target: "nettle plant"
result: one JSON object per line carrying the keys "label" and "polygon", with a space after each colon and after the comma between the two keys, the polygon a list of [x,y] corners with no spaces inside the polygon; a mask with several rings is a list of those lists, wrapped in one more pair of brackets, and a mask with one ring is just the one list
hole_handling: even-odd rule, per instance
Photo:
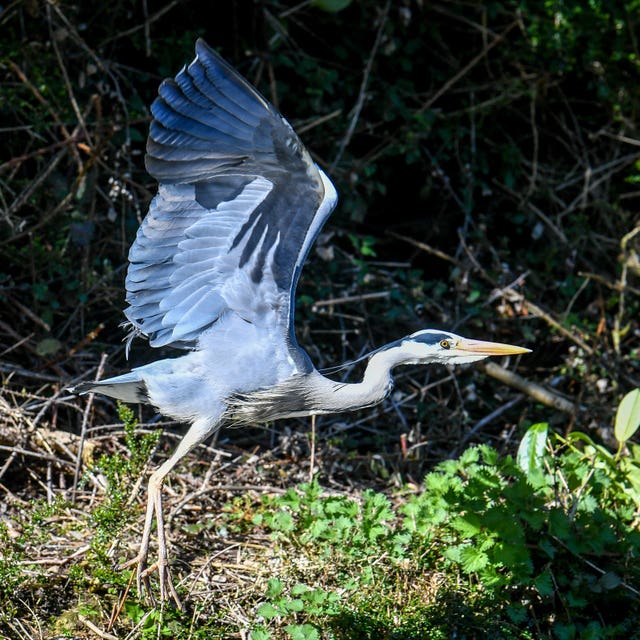
{"label": "nettle plant", "polygon": [[252,638],[270,638],[275,629],[283,630],[289,638],[319,638],[320,629],[332,629],[335,637],[352,637],[354,620],[367,620],[358,637],[372,637],[393,629],[406,638],[448,629],[452,619],[437,613],[455,606],[453,593],[464,585],[468,624],[503,631],[507,629],[550,631],[557,637],[614,637],[631,629],[640,612],[638,585],[640,581],[638,515],[640,511],[640,445],[630,441],[640,425],[640,389],[625,395],[616,414],[615,433],[620,446],[614,455],[584,433],[574,432],[565,437],[550,433],[547,424],[535,424],[526,431],[515,459],[484,445],[470,447],[459,459],[445,461],[425,477],[423,492],[395,500],[368,490],[358,500],[345,496],[323,496],[316,480],[275,497],[265,498],[252,523],[270,530],[282,554],[281,577],[269,579]]}

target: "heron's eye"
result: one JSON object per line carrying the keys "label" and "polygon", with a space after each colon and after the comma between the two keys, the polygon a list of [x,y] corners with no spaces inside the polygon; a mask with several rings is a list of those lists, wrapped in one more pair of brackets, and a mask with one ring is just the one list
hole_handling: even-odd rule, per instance
{"label": "heron's eye", "polygon": [[450,341],[445,339],[440,342],[440,346],[444,349],[448,349],[451,347],[451,343]]}

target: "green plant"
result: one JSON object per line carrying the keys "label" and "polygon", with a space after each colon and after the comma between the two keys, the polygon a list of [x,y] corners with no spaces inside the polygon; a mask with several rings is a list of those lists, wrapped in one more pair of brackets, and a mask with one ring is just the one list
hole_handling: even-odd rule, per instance
{"label": "green plant", "polygon": [[[467,582],[468,634],[477,624],[495,630],[499,637],[524,637],[535,628],[558,638],[587,637],[614,638],[629,631],[640,614],[638,601],[640,578],[640,534],[636,526],[640,502],[638,446],[627,441],[637,427],[636,392],[621,401],[615,431],[625,441],[615,456],[583,434],[575,433],[566,438],[550,434],[547,425],[532,425],[524,436],[517,457],[503,456],[484,444],[468,449],[457,459],[444,462],[425,477],[424,490],[398,502],[373,491],[362,492],[361,499],[323,495],[317,480],[277,497],[267,497],[253,517],[254,525],[268,529],[279,546],[283,564],[280,577],[268,580],[264,602],[257,610],[263,621],[255,630],[254,638],[266,638],[277,629],[284,629],[287,638],[316,638],[318,629],[331,628],[336,638],[367,637],[366,633],[388,633],[394,627],[399,637],[418,638],[427,631],[447,633],[449,628],[437,611],[458,606],[454,596],[442,596],[463,580]],[[442,576],[437,601],[428,585],[438,576]],[[352,626],[359,619],[359,631]]]}
{"label": "green plant", "polygon": [[121,403],[118,407],[119,416],[124,425],[124,439],[127,453],[116,453],[100,456],[90,471],[95,474],[103,474],[105,481],[105,499],[91,512],[91,517],[94,534],[91,540],[89,561],[95,565],[94,578],[100,582],[109,581],[119,584],[126,582],[128,576],[124,573],[113,569],[113,563],[110,554],[114,541],[125,526],[139,517],[137,510],[131,508],[132,497],[131,492],[137,484],[137,480],[145,467],[160,435],[160,431],[143,434],[136,434],[137,421],[131,408]]}

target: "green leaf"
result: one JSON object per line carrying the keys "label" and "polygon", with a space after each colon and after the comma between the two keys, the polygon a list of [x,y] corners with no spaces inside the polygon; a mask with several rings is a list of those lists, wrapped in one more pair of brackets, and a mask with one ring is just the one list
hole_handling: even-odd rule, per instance
{"label": "green leaf", "polygon": [[463,570],[468,573],[472,573],[480,570],[487,566],[489,559],[486,553],[472,546],[466,546],[460,550],[460,559]]}
{"label": "green leaf", "polygon": [[470,303],[476,302],[481,296],[481,292],[476,289],[471,291],[467,297],[467,302]]}
{"label": "green leaf", "polygon": [[262,627],[259,627],[251,631],[251,637],[250,635],[251,640],[271,640],[271,635],[268,630]]}
{"label": "green leaf", "polygon": [[549,597],[553,595],[554,591],[554,586],[551,574],[548,570],[546,570],[537,576],[534,580],[534,585],[541,597]]}
{"label": "green leaf", "polygon": [[519,446],[516,459],[517,463],[528,477],[537,470],[543,469],[543,460],[548,434],[548,423],[539,423],[531,426],[525,434]]}
{"label": "green leaf", "polygon": [[272,515],[268,524],[274,531],[285,532],[291,532],[295,527],[294,519],[289,511],[279,511]]}
{"label": "green leaf", "polygon": [[301,612],[304,608],[304,603],[302,599],[298,598],[294,598],[285,601],[281,601],[283,608],[290,612]]}
{"label": "green leaf", "polygon": [[36,344],[36,351],[37,355],[45,357],[53,355],[61,349],[62,345],[57,339],[53,338],[45,338]]}
{"label": "green leaf", "polygon": [[320,640],[319,632],[316,628],[309,624],[304,624],[300,625],[288,625],[284,628],[292,640]]}
{"label": "green leaf", "polygon": [[578,443],[585,444],[584,450],[588,452],[590,447],[598,458],[605,462],[608,461],[613,461],[613,455],[604,447],[595,443],[591,437],[585,433],[578,431],[574,431],[567,435],[566,442],[574,446]]}
{"label": "green leaf", "polygon": [[482,525],[481,519],[474,513],[468,513],[462,516],[455,518],[451,521],[451,526],[465,538],[471,538],[480,533]]}
{"label": "green leaf", "polygon": [[267,580],[267,586],[266,597],[271,599],[280,596],[282,593],[284,588],[283,583],[279,580],[275,578],[272,578]]}
{"label": "green leaf", "polygon": [[527,611],[525,607],[520,603],[512,603],[507,605],[506,610],[507,614],[512,622],[520,624],[526,620],[527,616]]}
{"label": "green leaf", "polygon": [[625,395],[619,405],[616,415],[614,433],[616,438],[620,443],[624,443],[633,436],[640,426],[640,389],[635,389]]}
{"label": "green leaf", "polygon": [[291,592],[292,595],[297,596],[307,592],[311,590],[311,588],[307,585],[301,583],[297,583],[292,587]]}
{"label": "green leaf", "polygon": [[270,603],[264,603],[258,607],[257,611],[257,615],[267,620],[280,616],[282,612]]}

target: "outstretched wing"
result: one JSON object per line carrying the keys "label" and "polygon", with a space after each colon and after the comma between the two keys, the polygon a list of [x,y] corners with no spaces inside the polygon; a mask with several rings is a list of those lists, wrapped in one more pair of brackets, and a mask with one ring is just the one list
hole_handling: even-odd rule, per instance
{"label": "outstretched wing", "polygon": [[152,107],[153,120],[147,145],[146,168],[161,183],[129,253],[130,264],[126,280],[128,308],[124,311],[136,334],[146,334],[152,346],[195,347],[201,334],[212,327],[225,314],[231,312],[256,325],[274,316],[293,345],[293,298],[300,269],[318,232],[335,205],[336,191],[327,177],[315,164],[291,127],[259,93],[202,40],[197,41],[195,60],[172,80],[163,81]]}

